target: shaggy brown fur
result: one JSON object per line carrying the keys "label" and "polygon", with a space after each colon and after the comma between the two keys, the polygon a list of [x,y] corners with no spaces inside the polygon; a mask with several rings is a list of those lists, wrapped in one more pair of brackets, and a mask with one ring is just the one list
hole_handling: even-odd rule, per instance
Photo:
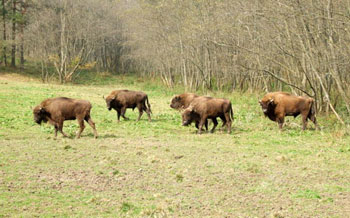
{"label": "shaggy brown fur", "polygon": [[63,122],[66,120],[73,120],[77,119],[80,126],[80,130],[77,134],[76,138],[79,138],[85,127],[84,124],[84,119],[93,129],[95,138],[97,138],[97,133],[95,125],[90,116],[90,112],[92,107],[89,101],[84,100],[80,100],[63,97],[56,98],[50,98],[45,100],[35,107],[33,111],[34,117],[35,122],[40,125],[42,121],[47,122],[47,121],[55,127],[55,137],[57,137],[57,131],[59,131],[64,135],[62,136],[68,137],[63,131]]}
{"label": "shaggy brown fur", "polygon": [[198,133],[201,134],[202,128],[205,123],[206,123],[207,119],[211,119],[213,121],[214,125],[211,131],[213,133],[218,123],[216,119],[217,117],[221,118],[223,122],[223,126],[227,125],[228,133],[232,132],[231,131],[231,126],[233,118],[233,112],[231,103],[229,100],[220,98],[204,97],[196,97],[192,102],[188,108],[182,113],[183,125],[186,126],[193,122],[199,123],[198,126]]}
{"label": "shaggy brown fur", "polygon": [[[180,111],[187,108],[193,100],[195,98],[199,97],[199,96],[193,93],[182,93],[184,94],[177,95],[172,98],[170,106],[172,108]],[[199,120],[195,122],[195,125],[198,130]],[[206,119],[205,126],[206,130],[208,130],[208,123]]]}
{"label": "shaggy brown fur", "polygon": [[270,120],[278,122],[280,130],[282,129],[284,121],[285,116],[292,116],[296,117],[301,113],[303,124],[302,130],[305,130],[307,125],[307,120],[310,119],[314,123],[316,128],[318,128],[316,117],[316,113],[314,99],[309,97],[301,96],[296,96],[289,93],[283,92],[272,92],[266,94],[259,102],[262,108],[263,112]]}
{"label": "shaggy brown fur", "polygon": [[179,110],[184,109],[186,109],[190,104],[193,100],[194,98],[198,97],[198,95],[191,93],[182,93],[184,94],[177,95],[172,98],[170,106],[171,108]]}
{"label": "shaggy brown fur", "polygon": [[[185,109],[182,114],[182,124],[183,126],[187,126],[191,124],[193,122],[195,122],[195,126],[198,130],[199,128],[200,118],[199,114],[195,113],[190,110]],[[206,118],[204,125],[207,132],[208,130],[208,120]]]}
{"label": "shaggy brown fur", "polygon": [[115,109],[117,112],[118,123],[120,120],[120,116],[121,116],[126,120],[129,118],[125,117],[125,113],[127,108],[132,108],[134,111],[135,107],[137,107],[139,111],[139,116],[137,120],[138,121],[139,121],[144,111],[146,112],[148,116],[148,120],[151,121],[151,107],[148,98],[148,96],[144,93],[140,91],[122,90],[116,90],[111,92],[109,96],[106,97],[106,102],[108,110]]}

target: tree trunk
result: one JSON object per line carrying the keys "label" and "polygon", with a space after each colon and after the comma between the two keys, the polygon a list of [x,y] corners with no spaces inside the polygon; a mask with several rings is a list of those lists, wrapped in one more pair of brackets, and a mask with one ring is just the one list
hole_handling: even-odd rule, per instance
{"label": "tree trunk", "polygon": [[11,66],[14,67],[16,66],[16,42],[15,44],[16,36],[16,15],[15,17],[16,11],[17,1],[15,0],[13,0],[13,10],[12,27],[12,43],[11,60]]}
{"label": "tree trunk", "polygon": [[[65,65],[66,67],[67,47],[65,37],[66,17],[61,9],[60,14],[61,27],[60,36],[60,62],[59,73],[60,83],[64,83],[64,75],[66,70]],[[66,9],[67,0],[64,3],[64,9]]]}
{"label": "tree trunk", "polygon": [[24,16],[26,12],[26,1],[24,0],[21,3],[21,13],[22,19],[20,25],[20,68],[23,69],[24,65],[24,33],[25,20]]}
{"label": "tree trunk", "polygon": [[[342,97],[346,107],[348,114],[349,116],[350,114],[350,107],[349,100],[342,86],[341,78],[339,74],[338,68],[334,61],[331,64],[332,67],[330,71],[336,83],[338,90]],[[333,35],[332,37],[333,32],[331,30],[331,34],[329,36],[328,42],[330,50],[330,53],[332,60],[336,60],[336,59],[333,42]],[[334,18],[331,15],[330,9],[333,1],[329,0],[327,6],[327,11],[329,22]]]}
{"label": "tree trunk", "polygon": [[20,69],[23,69],[24,65],[24,24],[20,24]]}
{"label": "tree trunk", "polygon": [[7,54],[6,39],[7,41],[6,34],[6,15],[5,4],[5,0],[2,0],[2,5],[3,9],[2,13],[3,21],[3,39],[4,43],[3,48],[3,57],[4,65],[7,66],[7,56],[6,52]]}

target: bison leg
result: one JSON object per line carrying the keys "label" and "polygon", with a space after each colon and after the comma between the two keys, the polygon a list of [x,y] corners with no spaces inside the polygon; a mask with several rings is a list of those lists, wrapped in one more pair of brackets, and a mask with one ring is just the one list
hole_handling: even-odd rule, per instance
{"label": "bison leg", "polygon": [[143,109],[142,105],[137,105],[137,107],[139,111],[139,115],[137,119],[138,122],[143,114]]}
{"label": "bison leg", "polygon": [[76,138],[80,138],[81,133],[82,133],[85,128],[84,121],[82,118],[77,118],[79,126],[80,126],[80,128],[76,136]]}
{"label": "bison leg", "polygon": [[95,126],[95,124],[91,118],[90,116],[86,116],[85,119],[92,128],[94,132],[94,138],[97,138],[98,136]]}
{"label": "bison leg", "polygon": [[198,130],[198,134],[201,134],[202,132],[203,125],[207,122],[207,117],[202,117],[199,123]]}
{"label": "bison leg", "polygon": [[121,114],[120,109],[117,109],[117,121],[120,122],[120,116]]}
{"label": "bison leg", "polygon": [[224,114],[226,122],[227,129],[228,133],[231,133],[231,128],[232,122],[230,117],[230,113],[228,112]]}
{"label": "bison leg", "polygon": [[308,114],[302,114],[302,120],[303,124],[302,129],[305,130],[307,126],[307,122],[308,116],[307,118]]}
{"label": "bison leg", "polygon": [[197,120],[195,123],[195,126],[198,130],[199,126],[199,122]]}
{"label": "bison leg", "polygon": [[217,118],[212,118],[213,123],[214,125],[210,132],[213,133],[214,133],[215,128],[217,127],[218,123],[216,119]]}
{"label": "bison leg", "polygon": [[151,110],[150,109],[146,107],[145,102],[143,105],[143,109],[147,114],[149,123],[150,121],[151,123],[151,118],[150,113],[151,115]]}
{"label": "bison leg", "polygon": [[221,128],[225,127],[225,126],[227,122],[225,116],[220,116],[220,120],[221,119],[223,123],[221,127]]}
{"label": "bison leg", "polygon": [[126,107],[122,107],[121,110],[121,116],[125,119],[123,120],[127,120],[130,118],[125,117]]}
{"label": "bison leg", "polygon": [[319,127],[317,123],[316,117],[317,116],[313,115],[309,118],[314,124],[316,129],[319,129]]}
{"label": "bison leg", "polygon": [[58,124],[58,129],[64,137],[68,137],[68,135],[63,132],[63,121],[60,121]]}
{"label": "bison leg", "polygon": [[315,113],[310,113],[312,112],[309,113],[307,118],[309,119],[314,123],[316,131],[318,128],[319,130],[319,126],[318,126],[316,118]]}
{"label": "bison leg", "polygon": [[[204,125],[206,130],[207,132],[208,130],[208,120],[206,120]],[[198,130],[199,128],[199,121],[196,121],[195,124],[195,126]]]}
{"label": "bison leg", "polygon": [[284,117],[280,117],[276,119],[278,123],[280,131],[281,130],[282,130],[284,122]]}
{"label": "bison leg", "polygon": [[57,138],[58,126],[57,124],[54,124],[55,132],[55,138]]}

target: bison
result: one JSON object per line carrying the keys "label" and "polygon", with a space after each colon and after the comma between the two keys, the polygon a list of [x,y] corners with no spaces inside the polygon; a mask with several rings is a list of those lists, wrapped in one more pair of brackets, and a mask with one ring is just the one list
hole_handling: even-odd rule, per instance
{"label": "bison", "polygon": [[283,126],[285,116],[294,116],[294,118],[301,114],[303,123],[302,129],[305,130],[307,125],[307,120],[309,119],[315,124],[316,130],[318,127],[316,117],[315,103],[313,98],[301,96],[296,96],[289,93],[283,92],[272,92],[266,94],[259,102],[262,108],[264,115],[268,117],[271,121],[276,121],[279,125],[281,131]]}
{"label": "bison", "polygon": [[198,95],[191,93],[182,93],[184,94],[177,95],[172,98],[170,106],[171,108],[179,110],[184,109],[186,109],[190,104],[193,100],[194,99],[198,97]]}
{"label": "bison", "polygon": [[[199,96],[193,93],[182,93],[184,94],[177,95],[172,98],[171,102],[170,107],[177,110],[181,110],[186,109],[195,98],[199,97]],[[206,130],[208,130],[208,123],[206,119],[205,126]],[[200,121],[196,121],[195,124],[195,125],[198,130],[199,122]]]}
{"label": "bison", "polygon": [[183,126],[186,126],[195,121],[198,126],[198,134],[201,134],[203,125],[207,122],[207,119],[211,119],[214,124],[213,128],[211,129],[211,133],[213,133],[218,124],[216,118],[219,117],[223,120],[223,126],[227,125],[228,133],[232,132],[231,131],[231,126],[233,118],[233,112],[231,103],[228,99],[207,97],[203,96],[204,97],[198,97],[194,99],[188,108],[184,110],[182,114],[182,118]]}
{"label": "bison", "polygon": [[148,116],[148,120],[151,121],[151,117],[150,114],[152,113],[151,108],[151,106],[149,102],[147,94],[144,93],[140,91],[122,90],[114,90],[105,98],[108,110],[115,109],[117,112],[118,123],[120,120],[120,116],[121,116],[126,120],[129,118],[125,117],[125,113],[127,108],[132,108],[134,111],[135,107],[137,107],[139,111],[139,115],[137,121],[139,121],[144,111],[146,112]]}
{"label": "bison", "polygon": [[43,101],[37,106],[33,110],[34,117],[34,121],[40,125],[42,121],[43,122],[47,122],[47,121],[55,127],[55,138],[57,138],[57,131],[61,132],[63,136],[68,137],[63,131],[63,122],[66,120],[73,120],[77,119],[80,127],[80,129],[75,138],[79,138],[85,127],[84,124],[84,119],[91,126],[94,132],[94,137],[97,138],[97,132],[95,127],[95,123],[91,120],[90,112],[92,107],[90,102],[85,100],[81,100],[68,98],[64,97],[58,97],[56,98],[50,98]]}

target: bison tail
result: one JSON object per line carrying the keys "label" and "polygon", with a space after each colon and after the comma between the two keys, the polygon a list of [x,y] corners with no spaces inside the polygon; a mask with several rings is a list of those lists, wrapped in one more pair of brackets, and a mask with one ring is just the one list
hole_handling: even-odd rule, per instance
{"label": "bison tail", "polygon": [[311,102],[309,115],[308,116],[309,118],[317,116],[316,115],[316,106],[314,98],[313,100],[312,98]]}
{"label": "bison tail", "polygon": [[149,109],[150,113],[152,113],[151,106],[148,99],[148,96],[146,96],[146,100],[148,109]]}
{"label": "bison tail", "polygon": [[234,120],[234,116],[233,112],[232,105],[230,105],[230,115],[233,122]]}

